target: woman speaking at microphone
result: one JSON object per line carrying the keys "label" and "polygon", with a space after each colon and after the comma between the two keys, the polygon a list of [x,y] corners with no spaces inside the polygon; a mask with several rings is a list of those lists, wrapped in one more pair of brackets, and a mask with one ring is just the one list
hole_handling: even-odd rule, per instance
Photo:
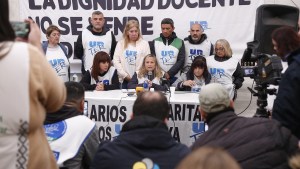
{"label": "woman speaking at microphone", "polygon": [[99,91],[110,90],[119,89],[119,81],[117,73],[117,70],[112,66],[111,65],[111,61],[110,56],[105,52],[101,51],[97,53],[96,53],[94,57],[93,64],[91,70],[86,71],[80,83],[84,84],[85,90],[95,90]]}
{"label": "woman speaking at microphone", "polygon": [[144,57],[142,65],[140,69],[139,70],[135,72],[130,81],[128,84],[128,88],[130,89],[134,89],[137,87],[144,87],[145,83],[146,84],[148,88],[154,88],[154,90],[162,91],[166,91],[167,90],[166,87],[161,85],[160,80],[163,77],[164,73],[158,63],[155,55],[149,54]]}

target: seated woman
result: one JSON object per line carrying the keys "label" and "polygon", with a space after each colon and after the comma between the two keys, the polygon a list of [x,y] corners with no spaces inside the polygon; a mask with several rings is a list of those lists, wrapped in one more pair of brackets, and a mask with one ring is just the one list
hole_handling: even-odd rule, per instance
{"label": "seated woman", "polygon": [[105,52],[101,51],[95,54],[91,71],[88,70],[84,75],[80,83],[84,84],[85,90],[95,90],[99,91],[110,90],[119,89],[119,85],[120,85],[117,73],[117,70],[112,66],[111,65],[111,61],[110,56]]}
{"label": "seated woman", "polygon": [[224,39],[220,39],[216,41],[215,46],[215,55],[213,56],[206,57],[208,69],[210,73],[212,76],[212,82],[221,84],[226,88],[230,95],[231,99],[236,100],[237,90],[241,87],[244,80],[244,73],[241,67],[237,58],[232,57],[232,50],[228,41]]}
{"label": "seated woman", "polygon": [[138,86],[143,88],[144,82],[148,83],[148,87],[150,88],[154,88],[154,90],[162,91],[166,91],[167,89],[166,87],[161,85],[160,83],[160,79],[163,77],[164,73],[158,63],[155,55],[149,54],[144,57],[143,62],[141,68],[137,71],[135,72],[130,81],[128,84],[128,88],[130,89],[134,89]]}
{"label": "seated woman", "polygon": [[210,83],[211,77],[210,73],[209,73],[207,68],[206,59],[202,56],[197,56],[193,61],[189,70],[186,74],[182,74],[174,83],[173,86],[177,87],[176,88],[176,90],[185,91],[191,91],[193,87],[197,87],[199,89],[203,86]]}

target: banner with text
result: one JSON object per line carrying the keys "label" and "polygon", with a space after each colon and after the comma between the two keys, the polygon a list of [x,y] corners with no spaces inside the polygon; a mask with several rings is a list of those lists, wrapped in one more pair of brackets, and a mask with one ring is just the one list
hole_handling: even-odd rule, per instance
{"label": "banner with text", "polygon": [[[121,0],[34,0],[20,1],[20,18],[24,18],[31,17],[40,27],[43,34],[51,23],[56,25],[62,30],[61,35],[61,40],[69,49],[71,56],[73,53],[73,48],[78,36],[89,24],[88,19],[91,15],[93,11],[98,10],[103,12],[106,19],[106,26],[112,30],[116,36],[118,41],[120,40],[126,21],[132,19],[137,19],[141,25],[141,29],[144,39],[149,41],[160,35],[160,23],[163,18],[172,18],[175,23],[175,31],[178,37],[183,39],[189,35],[189,31],[190,25],[196,22],[201,24],[212,43],[219,39],[224,38],[229,41],[233,49],[235,57],[240,57],[246,47],[246,43],[253,40],[256,10],[259,5],[263,4],[263,0]],[[45,34],[41,40],[46,40]]]}

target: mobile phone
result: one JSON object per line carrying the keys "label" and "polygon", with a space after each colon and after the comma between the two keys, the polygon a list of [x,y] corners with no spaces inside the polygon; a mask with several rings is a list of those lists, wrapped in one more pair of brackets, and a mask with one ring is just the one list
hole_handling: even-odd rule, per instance
{"label": "mobile phone", "polygon": [[29,23],[16,21],[11,21],[13,22],[10,22],[13,29],[15,33],[16,37],[18,37],[26,39],[28,38],[28,35],[30,31],[30,27]]}

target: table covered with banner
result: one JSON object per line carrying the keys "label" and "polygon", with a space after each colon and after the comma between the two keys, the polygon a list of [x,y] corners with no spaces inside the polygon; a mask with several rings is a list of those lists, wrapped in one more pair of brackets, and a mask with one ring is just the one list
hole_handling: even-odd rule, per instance
{"label": "table covered with banner", "polygon": [[[123,124],[131,118],[133,104],[136,98],[136,95],[128,96],[128,93],[123,92],[120,90],[114,90],[110,91],[99,91],[85,92],[85,113],[91,120],[95,121],[97,126],[99,129],[99,136],[101,141],[106,140],[112,140],[116,138],[119,134],[122,128]],[[196,138],[204,132],[205,126],[201,118],[200,112],[198,110],[199,101],[198,98],[198,93],[175,92],[175,94],[166,94],[171,108],[169,114],[169,116],[167,124],[170,132],[174,139],[180,142],[189,146],[194,142]]]}

